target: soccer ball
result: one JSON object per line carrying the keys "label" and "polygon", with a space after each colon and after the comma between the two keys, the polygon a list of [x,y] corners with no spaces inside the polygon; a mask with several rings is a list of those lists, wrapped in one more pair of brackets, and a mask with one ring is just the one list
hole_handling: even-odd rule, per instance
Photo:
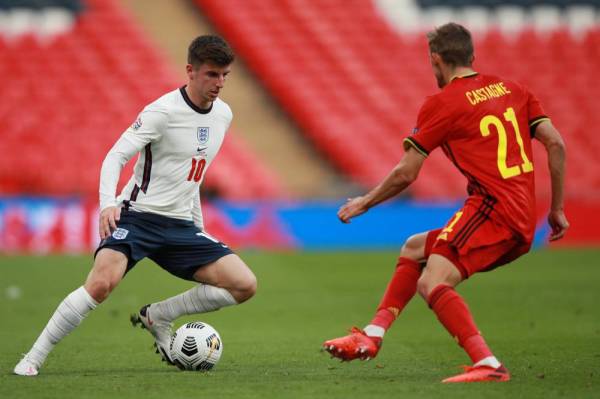
{"label": "soccer ball", "polygon": [[181,370],[193,370],[204,371],[211,370],[220,359],[223,349],[223,345],[220,337],[217,331],[211,326],[202,322],[191,322],[181,326],[173,335],[170,344],[170,353],[173,361]]}

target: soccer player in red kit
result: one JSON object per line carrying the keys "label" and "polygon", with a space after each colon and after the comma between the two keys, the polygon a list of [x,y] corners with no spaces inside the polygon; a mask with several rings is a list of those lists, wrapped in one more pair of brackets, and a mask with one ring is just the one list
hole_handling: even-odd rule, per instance
{"label": "soccer player in red kit", "polygon": [[544,112],[538,100],[524,86],[496,76],[480,74],[472,70],[473,46],[470,32],[461,25],[450,23],[438,28],[428,34],[431,64],[441,92],[427,98],[420,111],[413,134],[404,141],[405,154],[398,164],[380,184],[364,196],[353,198],[340,208],[338,216],[344,223],[406,189],[417,177],[423,163],[432,150],[440,147],[448,159],[468,180],[468,199],[443,228],[415,235],[409,238],[402,248],[396,269],[374,317],[364,330],[354,327],[349,335],[326,341],[323,348],[341,360],[368,359],[377,355],[385,332],[417,291],[423,297],[443,325],[470,357],[473,363],[464,373],[448,378],[444,382],[508,381],[511,375],[492,353],[479,331],[464,300],[455,291],[454,287],[475,273],[487,271],[510,262],[529,251],[534,235],[536,216],[532,138],[539,140],[546,149],[551,178],[552,198],[548,221],[552,231],[550,241],[561,238],[569,226],[563,210],[565,151],[563,140]]}

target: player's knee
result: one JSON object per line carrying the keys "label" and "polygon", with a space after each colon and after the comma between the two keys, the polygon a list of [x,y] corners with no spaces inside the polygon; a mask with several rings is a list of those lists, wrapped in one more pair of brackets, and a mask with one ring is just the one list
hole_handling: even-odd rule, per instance
{"label": "player's knee", "polygon": [[115,251],[106,249],[100,251],[96,257],[94,266],[87,279],[84,286],[90,295],[98,302],[102,302],[106,299],[122,278],[125,272],[127,263],[127,259],[122,253]]}
{"label": "player's knee", "polygon": [[401,249],[400,256],[411,259],[416,261],[420,261],[424,256],[424,241],[421,236],[421,234],[417,234],[412,236],[408,238]]}
{"label": "player's knee", "polygon": [[107,298],[114,287],[108,279],[102,278],[94,278],[88,280],[84,286],[86,290],[89,294],[96,302],[101,303]]}
{"label": "player's knee", "polygon": [[251,273],[237,284],[233,293],[232,294],[238,303],[244,302],[251,298],[255,295],[257,288],[257,278]]}
{"label": "player's knee", "polygon": [[418,279],[417,284],[417,292],[427,301],[430,293],[433,288],[434,288],[431,280],[426,273],[422,273],[424,274]]}

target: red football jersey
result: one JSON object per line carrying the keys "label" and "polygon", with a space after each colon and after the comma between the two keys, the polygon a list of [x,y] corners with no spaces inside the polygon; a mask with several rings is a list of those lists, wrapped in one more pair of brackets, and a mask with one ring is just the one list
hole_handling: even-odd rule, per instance
{"label": "red football jersey", "polygon": [[516,83],[493,76],[474,73],[453,79],[440,93],[427,98],[419,113],[417,123],[412,135],[405,139],[405,148],[411,146],[426,156],[438,146],[468,180],[469,201],[478,201],[480,217],[499,217],[516,233],[529,243],[533,238],[536,220],[533,155],[531,141],[537,124],[547,119],[539,102],[527,89]]}

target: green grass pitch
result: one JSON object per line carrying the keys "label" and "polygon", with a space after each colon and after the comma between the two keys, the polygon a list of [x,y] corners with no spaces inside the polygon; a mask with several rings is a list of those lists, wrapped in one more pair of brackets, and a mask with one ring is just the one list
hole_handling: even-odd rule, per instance
{"label": "green grass pitch", "polygon": [[0,398],[262,398],[434,398],[510,398],[600,397],[600,249],[538,251],[491,273],[476,275],[458,289],[467,300],[482,331],[496,354],[513,373],[513,381],[503,384],[443,385],[438,381],[459,371],[456,367],[469,361],[420,298],[416,297],[389,332],[379,357],[369,362],[340,363],[319,350],[323,340],[341,335],[354,324],[361,326],[368,322],[393,270],[396,255],[392,252],[300,253],[245,252],[241,254],[260,279],[257,297],[240,306],[178,320],[177,326],[192,320],[203,320],[218,328],[224,343],[224,353],[218,366],[210,373],[182,372],[161,362],[151,348],[152,340],[148,332],[130,327],[128,316],[143,304],[173,295],[190,287],[190,283],[176,279],[148,261],[139,264],[101,307],[91,314],[78,329],[57,346],[37,378],[16,377],[10,373],[23,352],[27,351],[63,296],[80,285],[89,270],[90,257],[0,257]]}

